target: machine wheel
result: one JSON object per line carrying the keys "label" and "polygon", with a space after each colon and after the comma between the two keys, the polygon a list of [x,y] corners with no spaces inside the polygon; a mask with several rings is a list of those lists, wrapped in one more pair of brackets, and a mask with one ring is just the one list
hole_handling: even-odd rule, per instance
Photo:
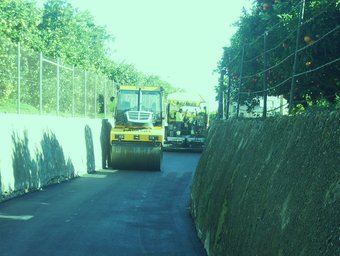
{"label": "machine wheel", "polygon": [[157,145],[153,143],[144,143],[122,142],[112,143],[111,150],[110,167],[114,169],[139,170],[152,170],[159,171],[161,170],[162,156],[162,149],[161,145]]}

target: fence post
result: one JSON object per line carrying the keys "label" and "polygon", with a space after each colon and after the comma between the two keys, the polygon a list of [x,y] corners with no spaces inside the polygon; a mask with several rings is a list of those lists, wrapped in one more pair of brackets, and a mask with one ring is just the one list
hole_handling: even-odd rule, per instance
{"label": "fence post", "polygon": [[240,105],[240,95],[242,83],[243,70],[244,54],[245,49],[245,45],[243,45],[242,49],[241,62],[240,71],[240,75],[238,88],[238,92],[237,109],[236,115],[237,119],[239,117]]}
{"label": "fence post", "polygon": [[300,5],[299,14],[298,24],[296,38],[295,51],[294,56],[294,60],[292,74],[292,78],[290,91],[289,104],[289,113],[291,113],[293,108],[293,97],[295,86],[296,81],[295,80],[296,69],[297,61],[297,53],[299,48],[300,32],[301,24],[303,20],[305,5],[305,0],[303,0]]}
{"label": "fence post", "polygon": [[21,100],[21,51],[20,42],[18,42],[17,45],[17,113],[20,114],[21,110],[20,102]]}
{"label": "fence post", "polygon": [[84,114],[85,118],[87,114],[87,73],[88,72],[84,71]]}
{"label": "fence post", "polygon": [[218,107],[218,115],[219,119],[223,119],[224,115],[223,99],[224,97],[224,77],[226,72],[224,67],[222,67],[220,71],[219,85],[219,89],[218,102],[219,102]]}
{"label": "fence post", "polygon": [[[231,93],[232,81],[230,72],[230,68],[228,68],[228,86],[227,93],[226,110],[226,119],[230,118],[229,117],[230,109],[230,102],[231,104],[230,99]],[[229,57],[229,61],[228,66],[230,63],[230,54]]]}
{"label": "fence post", "polygon": [[229,86],[229,78],[226,82],[227,77],[228,79],[227,72],[227,67],[225,67],[225,82],[223,94],[223,119],[227,119],[228,113],[227,114],[228,110],[228,90],[227,86]]}
{"label": "fence post", "polygon": [[56,108],[57,116],[59,116],[59,109],[60,93],[60,61],[58,56],[57,58],[57,82],[56,87],[57,85],[56,96]]}
{"label": "fence post", "polygon": [[75,77],[75,73],[74,64],[72,67],[72,115],[74,118],[75,114],[75,85],[74,81]]}
{"label": "fence post", "polygon": [[264,36],[264,54],[263,59],[264,57],[264,65],[263,82],[263,118],[266,118],[267,116],[267,70],[266,72],[267,66],[267,58],[266,54],[267,48],[267,41],[268,31],[265,31]]}
{"label": "fence post", "polygon": [[40,66],[39,79],[39,107],[40,113],[42,116],[43,109],[42,105],[43,101],[42,102],[43,90],[43,56],[41,51],[40,53],[39,61]]}
{"label": "fence post", "polygon": [[227,95],[225,104],[226,106],[226,119],[228,119],[229,118],[230,108],[231,101],[230,100],[232,84],[232,82],[230,70],[231,56],[230,51],[228,51],[228,57],[227,55],[228,61],[228,63],[225,68],[226,68],[226,70],[228,78],[228,82]]}
{"label": "fence post", "polygon": [[94,110],[95,114],[94,112],[94,117],[97,118],[97,74],[95,74],[95,78],[94,89]]}
{"label": "fence post", "polygon": [[106,106],[107,102],[106,104],[107,98],[107,81],[105,77],[104,86],[104,100],[103,105],[104,103],[104,117],[107,118],[107,108]]}

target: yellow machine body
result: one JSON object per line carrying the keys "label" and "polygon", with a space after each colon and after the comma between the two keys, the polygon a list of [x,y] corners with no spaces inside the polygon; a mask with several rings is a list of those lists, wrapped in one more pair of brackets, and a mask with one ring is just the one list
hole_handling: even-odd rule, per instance
{"label": "yellow machine body", "polygon": [[165,111],[163,105],[163,89],[160,87],[134,86],[126,85],[128,86],[120,86],[117,93],[116,103],[114,115],[115,119],[115,124],[111,130],[110,137],[111,148],[109,166],[114,169],[126,169],[161,170],[164,136],[164,127]]}
{"label": "yellow machine body", "polygon": [[[201,96],[193,93],[177,92],[178,93],[169,94],[167,98],[167,121],[168,125],[165,132],[164,150],[194,151],[201,152],[204,148],[206,135],[208,124],[208,115],[205,101]],[[183,122],[179,124],[176,118],[176,113],[182,110]]]}

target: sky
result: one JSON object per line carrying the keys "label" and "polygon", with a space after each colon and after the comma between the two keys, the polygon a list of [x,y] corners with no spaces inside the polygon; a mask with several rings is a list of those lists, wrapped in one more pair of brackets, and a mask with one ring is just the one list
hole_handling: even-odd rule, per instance
{"label": "sky", "polygon": [[[67,0],[72,6],[82,11],[88,10],[92,14],[97,25],[105,26],[108,32],[114,36],[114,40],[109,47],[112,51],[113,59],[120,63],[132,64],[140,71],[148,75],[157,75],[163,80],[178,88],[182,88],[188,92],[199,93],[208,103],[213,110],[217,107],[215,87],[218,83],[218,74],[213,73],[223,53],[223,47],[228,45],[231,37],[236,29],[231,25],[237,21],[241,13],[242,7],[249,8],[251,0],[128,0]],[[44,0],[36,1],[41,4]]]}

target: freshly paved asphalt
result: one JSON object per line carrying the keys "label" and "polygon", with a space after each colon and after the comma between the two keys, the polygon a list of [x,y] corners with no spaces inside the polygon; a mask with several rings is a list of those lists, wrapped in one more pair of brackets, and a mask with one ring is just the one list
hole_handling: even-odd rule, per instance
{"label": "freshly paved asphalt", "polygon": [[136,255],[179,256],[195,256],[206,255],[202,245],[198,238],[188,207],[191,180],[199,159],[200,154],[174,153],[164,153],[163,172],[102,170],[71,181],[45,188],[41,191],[32,193],[4,202],[0,204],[0,256],[33,255],[37,256],[44,255],[52,256],[57,255],[87,256],[102,255],[132,256]]}

